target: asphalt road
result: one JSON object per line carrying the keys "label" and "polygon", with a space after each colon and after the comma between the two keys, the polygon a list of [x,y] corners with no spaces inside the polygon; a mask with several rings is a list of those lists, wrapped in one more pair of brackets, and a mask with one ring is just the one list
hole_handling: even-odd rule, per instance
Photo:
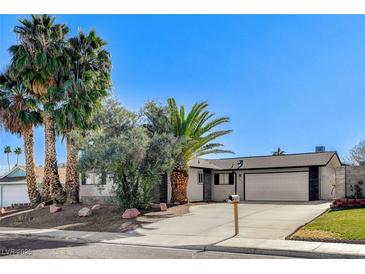
{"label": "asphalt road", "polygon": [[112,259],[261,259],[286,258],[282,257],[234,253],[202,251],[183,249],[148,247],[95,243],[78,243],[67,241],[18,237],[0,236],[0,258],[9,258],[50,259],[101,259],[105,258]]}

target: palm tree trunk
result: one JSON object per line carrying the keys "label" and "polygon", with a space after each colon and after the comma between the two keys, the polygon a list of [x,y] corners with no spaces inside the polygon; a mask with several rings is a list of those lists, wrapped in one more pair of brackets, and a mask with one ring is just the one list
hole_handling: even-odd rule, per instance
{"label": "palm tree trunk", "polygon": [[10,167],[9,154],[8,152],[7,155],[8,168],[9,172],[11,170]]}
{"label": "palm tree trunk", "polygon": [[174,170],[172,171],[170,179],[171,179],[171,191],[172,189],[171,202],[173,203],[177,202],[181,204],[184,204],[188,202],[187,192],[188,182],[188,171],[182,167],[176,166]]}
{"label": "palm tree trunk", "polygon": [[26,166],[26,179],[29,199],[31,203],[31,206],[34,206],[40,203],[42,199],[40,194],[38,190],[37,189],[35,170],[34,157],[34,153],[33,149],[34,145],[34,137],[33,128],[34,127],[30,126],[25,129],[23,133],[24,143],[25,164]]}
{"label": "palm tree trunk", "polygon": [[64,203],[66,200],[66,194],[60,182],[59,178],[57,160],[55,144],[56,141],[54,121],[54,118],[52,114],[46,111],[44,120],[45,128],[45,163],[44,176],[45,194],[47,198],[51,197],[54,202],[59,203]]}
{"label": "palm tree trunk", "polygon": [[67,148],[67,152],[66,175],[66,179],[65,188],[66,186],[67,199],[69,203],[79,203],[79,180],[78,175],[76,170],[76,166],[78,159],[78,153],[75,142],[69,131],[68,133],[66,133]]}

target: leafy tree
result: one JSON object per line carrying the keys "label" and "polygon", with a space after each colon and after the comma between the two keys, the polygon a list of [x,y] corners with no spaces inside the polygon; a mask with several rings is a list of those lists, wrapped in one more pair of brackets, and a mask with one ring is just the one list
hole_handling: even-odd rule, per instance
{"label": "leafy tree", "polygon": [[10,169],[10,160],[9,156],[12,152],[12,150],[10,146],[5,146],[4,151],[5,155],[6,153],[8,165],[8,169],[10,172],[11,167]]}
{"label": "leafy tree", "polygon": [[135,113],[129,111],[124,108],[115,100],[108,99],[94,117],[94,122],[97,129],[87,133],[84,138],[80,139],[81,154],[78,165],[81,172],[94,171],[101,175],[106,174],[114,181],[114,197],[119,206],[123,209],[135,207],[138,208],[146,208],[150,205],[151,199],[151,190],[160,182],[161,174],[166,172],[172,169],[174,162],[174,151],[176,139],[172,135],[162,134],[149,134],[143,123],[146,117],[141,117]]}
{"label": "leafy tree", "polygon": [[349,155],[349,162],[354,165],[365,165],[365,139],[363,140],[362,140],[350,150]]}
{"label": "leafy tree", "polygon": [[286,152],[284,151],[279,147],[278,146],[277,150],[272,152],[273,157],[274,156],[278,156],[285,155]]}
{"label": "leafy tree", "polygon": [[12,78],[20,80],[43,105],[45,133],[45,159],[44,184],[45,188],[43,192],[47,199],[50,195],[55,202],[64,202],[66,198],[65,192],[59,180],[55,143],[56,139],[54,115],[54,109],[59,99],[59,93],[63,83],[64,76],[68,73],[67,68],[67,54],[65,54],[65,37],[70,30],[65,24],[54,24],[55,18],[47,15],[32,15],[31,20],[24,18],[19,20],[20,25],[14,27],[14,31],[18,37],[18,44],[11,46],[9,50],[12,57],[12,61],[10,71]]}
{"label": "leafy tree", "polygon": [[63,100],[59,103],[55,113],[58,129],[61,134],[66,137],[67,147],[66,180],[65,186],[69,203],[79,203],[79,180],[76,168],[78,157],[78,150],[74,138],[74,131],[84,131],[90,127],[90,122],[93,112],[100,106],[102,98],[106,96],[111,85],[110,80],[111,61],[109,52],[104,49],[106,43],[91,30],[86,36],[81,30],[77,36],[68,40],[67,51],[69,63],[67,78],[63,86]]}
{"label": "leafy tree", "polygon": [[178,107],[174,99],[170,98],[168,101],[168,109],[171,127],[174,136],[179,139],[181,151],[176,160],[176,164],[171,174],[172,198],[171,197],[172,202],[186,203],[188,200],[187,196],[188,176],[188,172],[187,163],[194,158],[205,155],[215,153],[233,153],[232,151],[221,149],[222,144],[214,142],[213,141],[220,137],[228,134],[232,132],[232,130],[222,130],[212,131],[219,125],[229,122],[229,117],[213,118],[214,114],[208,111],[208,102],[203,102],[194,104],[190,111],[185,116],[185,110],[184,106]]}
{"label": "leafy tree", "polygon": [[[26,176],[28,195],[32,205],[35,205],[41,202],[41,196],[37,189],[36,180],[34,158],[34,138],[33,127],[41,124],[42,120],[37,106],[37,102],[30,95],[28,90],[21,84],[13,80],[11,80],[9,76],[5,74],[0,76],[0,119],[5,129],[15,134],[22,135],[24,140],[25,163],[26,167]],[[14,151],[18,155],[23,151],[19,147]],[[9,146],[6,151],[11,151]]]}
{"label": "leafy tree", "polygon": [[16,154],[17,158],[16,163],[17,167],[19,162],[19,157],[22,153],[22,148],[20,147],[16,147],[15,151],[14,149],[14,154]]}

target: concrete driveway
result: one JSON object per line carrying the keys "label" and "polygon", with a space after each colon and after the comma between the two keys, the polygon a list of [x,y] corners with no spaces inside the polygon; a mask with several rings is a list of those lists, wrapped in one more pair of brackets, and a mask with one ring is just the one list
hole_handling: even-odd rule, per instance
{"label": "concrete driveway", "polygon": [[[239,213],[240,237],[260,239],[283,239],[294,231],[300,226],[308,222],[325,211],[329,206],[329,202],[319,201],[314,202],[245,202],[239,204]],[[168,219],[145,226],[137,231],[142,234],[152,235],[197,236],[203,237],[226,238],[232,237],[234,233],[233,212],[232,205],[224,203],[213,203],[204,205],[194,205],[190,207],[190,213],[185,215]]]}

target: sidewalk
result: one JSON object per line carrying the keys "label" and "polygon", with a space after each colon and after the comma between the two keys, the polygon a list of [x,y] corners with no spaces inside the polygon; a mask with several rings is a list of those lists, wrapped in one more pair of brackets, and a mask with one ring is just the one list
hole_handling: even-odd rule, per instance
{"label": "sidewalk", "polygon": [[179,248],[210,251],[233,252],[254,254],[286,256],[309,258],[365,258],[365,245],[311,242],[280,240],[254,239],[249,239],[237,236],[224,239],[220,237],[210,236],[172,235],[146,235],[133,231],[129,233],[84,232],[78,231],[67,231],[52,229],[24,229],[18,228],[0,227],[0,235],[16,235],[20,237],[28,237],[63,240],[88,243],[93,242],[127,245],[133,245],[163,247]]}

